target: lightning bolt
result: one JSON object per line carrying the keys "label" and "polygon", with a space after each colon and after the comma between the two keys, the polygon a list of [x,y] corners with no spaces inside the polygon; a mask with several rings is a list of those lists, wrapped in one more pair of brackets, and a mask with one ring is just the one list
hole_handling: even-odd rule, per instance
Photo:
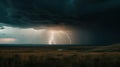
{"label": "lightning bolt", "polygon": [[63,34],[65,34],[69,41],[69,44],[72,44],[72,41],[70,36],[67,32],[61,31],[59,31]]}
{"label": "lightning bolt", "polygon": [[[61,37],[64,38],[62,39],[67,38],[69,42],[69,44],[72,44],[72,41],[70,35],[65,31],[50,31],[49,34],[49,39],[48,44],[50,44],[48,45],[57,44],[55,38],[56,40],[56,38],[57,36],[55,35],[59,35],[58,39],[57,37],[58,40],[60,36]],[[63,35],[67,36],[65,37],[61,35]]]}
{"label": "lightning bolt", "polygon": [[51,31],[50,34],[49,44],[52,45],[52,44],[56,44],[55,39],[55,32]]}

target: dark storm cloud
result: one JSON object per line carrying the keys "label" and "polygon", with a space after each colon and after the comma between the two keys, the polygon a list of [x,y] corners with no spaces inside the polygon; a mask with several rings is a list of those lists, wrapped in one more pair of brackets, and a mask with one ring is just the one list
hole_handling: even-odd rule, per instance
{"label": "dark storm cloud", "polygon": [[[64,24],[72,26],[80,26],[84,28],[91,27],[91,28],[95,26],[97,27],[105,24],[105,25],[109,22],[113,22],[117,19],[118,20],[120,8],[120,1],[116,0],[51,0],[18,0],[0,0],[0,20],[2,23],[9,24],[13,26],[20,27],[35,27],[44,25],[46,26],[51,25],[64,23]],[[101,25],[98,25],[99,24]],[[99,26],[96,26],[97,25]]]}
{"label": "dark storm cloud", "polygon": [[0,0],[0,23],[2,23],[4,24],[0,24],[0,27],[3,27],[3,25],[10,25],[16,27],[27,28],[32,27],[37,29],[46,26],[63,24],[71,26],[76,28],[78,32],[77,33],[76,37],[78,37],[78,42],[80,39],[79,34],[80,36],[80,31],[78,31],[82,28],[83,30],[87,30],[88,33],[91,32],[93,33],[93,37],[94,37],[92,42],[95,43],[116,43],[120,42],[120,31],[119,33],[120,25],[120,19],[119,21],[120,13],[120,0]]}

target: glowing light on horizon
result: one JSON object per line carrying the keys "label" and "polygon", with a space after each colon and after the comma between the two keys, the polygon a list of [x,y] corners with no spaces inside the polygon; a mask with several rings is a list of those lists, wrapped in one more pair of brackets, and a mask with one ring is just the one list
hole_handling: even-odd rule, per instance
{"label": "glowing light on horizon", "polygon": [[0,38],[0,43],[11,43],[16,41],[16,39],[14,38]]}
{"label": "glowing light on horizon", "polygon": [[8,26],[4,26],[3,25],[4,29],[0,30],[0,44],[44,44],[53,45],[62,44],[60,45],[65,44],[72,44],[73,42],[74,41],[70,39],[72,39],[72,33],[74,33],[70,31],[72,31],[72,29],[65,26],[63,25],[65,24],[61,25],[57,26],[57,25],[47,27],[40,29],[42,28],[20,28]]}

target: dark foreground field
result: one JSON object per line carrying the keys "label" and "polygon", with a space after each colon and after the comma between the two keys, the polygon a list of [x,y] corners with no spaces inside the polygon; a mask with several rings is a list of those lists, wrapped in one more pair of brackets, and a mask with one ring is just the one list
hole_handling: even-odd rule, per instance
{"label": "dark foreground field", "polygon": [[21,47],[13,47],[11,46],[7,47],[3,47],[3,45],[0,49],[0,67],[120,67],[120,45],[111,45],[109,46],[47,46],[31,47],[25,47],[27,46]]}

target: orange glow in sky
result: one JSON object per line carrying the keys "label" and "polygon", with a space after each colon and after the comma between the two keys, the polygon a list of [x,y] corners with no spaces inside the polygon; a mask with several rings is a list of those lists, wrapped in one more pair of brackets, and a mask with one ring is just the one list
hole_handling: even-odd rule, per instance
{"label": "orange glow in sky", "polygon": [[14,38],[0,38],[0,43],[10,43],[16,41],[16,39]]}

